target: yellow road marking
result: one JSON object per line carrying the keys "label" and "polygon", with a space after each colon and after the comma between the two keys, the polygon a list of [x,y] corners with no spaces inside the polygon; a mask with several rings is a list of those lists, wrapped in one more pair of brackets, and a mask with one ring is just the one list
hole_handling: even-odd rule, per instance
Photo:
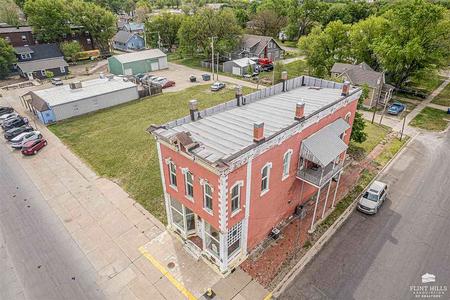
{"label": "yellow road marking", "polygon": [[197,300],[197,298],[190,292],[185,288],[183,284],[178,281],[174,276],[170,274],[166,268],[157,261],[142,245],[139,249],[140,253],[152,263],[154,267],[156,267],[173,285],[184,295],[190,300]]}
{"label": "yellow road marking", "polygon": [[268,300],[272,299],[272,292],[270,292],[270,294],[269,292],[263,300]]}

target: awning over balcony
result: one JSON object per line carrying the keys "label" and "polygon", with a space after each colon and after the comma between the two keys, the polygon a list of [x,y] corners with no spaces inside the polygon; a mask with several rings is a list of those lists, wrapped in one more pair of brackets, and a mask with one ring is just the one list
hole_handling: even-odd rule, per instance
{"label": "awning over balcony", "polygon": [[345,151],[348,147],[342,140],[340,136],[344,131],[350,127],[349,124],[342,119],[339,119],[334,122],[321,129],[306,139],[302,141],[301,155],[302,157],[323,167],[327,166],[336,159],[339,155]]}

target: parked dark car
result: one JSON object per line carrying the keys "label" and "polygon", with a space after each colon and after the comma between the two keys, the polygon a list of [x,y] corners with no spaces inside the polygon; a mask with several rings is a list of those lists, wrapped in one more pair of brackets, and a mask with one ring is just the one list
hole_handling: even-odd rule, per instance
{"label": "parked dark car", "polygon": [[403,103],[397,102],[395,102],[389,106],[388,111],[387,109],[388,114],[395,115],[397,115],[404,111],[406,107]]}
{"label": "parked dark car", "polygon": [[22,133],[26,132],[30,132],[34,130],[33,127],[25,125],[22,126],[13,128],[6,131],[4,135],[5,139],[9,141],[10,140]]}
{"label": "parked dark car", "polygon": [[260,68],[262,71],[268,72],[273,70],[274,68],[273,64],[265,64],[267,65],[261,65]]}
{"label": "parked dark car", "polygon": [[12,129],[16,127],[20,127],[28,124],[27,118],[17,117],[16,118],[8,120],[2,124],[2,129],[5,131]]}
{"label": "parked dark car", "polygon": [[168,80],[166,81],[161,83],[163,89],[170,87],[175,86],[175,81]]}
{"label": "parked dark car", "polygon": [[0,107],[0,115],[6,114],[14,112],[14,109],[11,107]]}
{"label": "parked dark car", "polygon": [[38,153],[41,149],[47,145],[47,141],[45,139],[41,138],[42,139],[33,140],[25,143],[23,146],[21,151],[23,155],[34,155]]}

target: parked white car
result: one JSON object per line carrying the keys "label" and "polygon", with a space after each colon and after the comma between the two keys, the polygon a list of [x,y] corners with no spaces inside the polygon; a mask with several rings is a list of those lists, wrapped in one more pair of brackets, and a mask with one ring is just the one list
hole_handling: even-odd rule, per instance
{"label": "parked white car", "polygon": [[376,214],[381,206],[385,200],[387,196],[387,188],[388,190],[387,184],[379,181],[374,181],[367,191],[363,195],[358,202],[357,209],[362,212],[366,214]]}
{"label": "parked white car", "polygon": [[10,113],[4,114],[0,116],[0,125],[5,121],[9,119],[15,118],[15,117],[19,116],[18,113],[14,112]]}
{"label": "parked white car", "polygon": [[25,132],[17,136],[10,141],[12,147],[16,149],[21,149],[26,142],[36,140],[42,138],[42,134],[38,131],[33,131],[29,132]]}

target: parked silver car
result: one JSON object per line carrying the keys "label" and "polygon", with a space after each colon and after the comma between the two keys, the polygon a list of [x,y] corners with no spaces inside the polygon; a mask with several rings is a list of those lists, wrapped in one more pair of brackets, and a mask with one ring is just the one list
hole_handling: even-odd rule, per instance
{"label": "parked silver car", "polygon": [[36,140],[42,138],[42,134],[38,131],[32,131],[30,132],[25,132],[17,136],[10,141],[11,145],[11,147],[17,149],[21,149],[26,142]]}
{"label": "parked silver car", "polygon": [[379,181],[374,181],[367,191],[363,195],[358,202],[357,209],[362,212],[366,214],[376,214],[381,206],[385,200],[387,196],[387,188],[388,190],[387,184]]}
{"label": "parked silver car", "polygon": [[9,119],[11,119],[19,116],[18,113],[14,112],[10,113],[4,114],[0,116],[0,125],[5,121]]}

